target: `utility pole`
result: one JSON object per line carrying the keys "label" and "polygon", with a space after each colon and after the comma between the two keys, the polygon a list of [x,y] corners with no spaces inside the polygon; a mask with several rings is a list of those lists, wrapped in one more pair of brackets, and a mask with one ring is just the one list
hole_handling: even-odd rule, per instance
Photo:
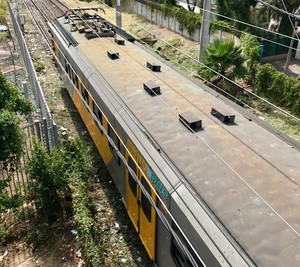
{"label": "utility pole", "polygon": [[122,28],[122,22],[121,7],[121,0],[117,0],[116,7],[116,25],[121,28]]}
{"label": "utility pole", "polygon": [[294,14],[297,18],[295,22],[295,24],[293,30],[292,35],[288,52],[284,68],[284,74],[286,74],[289,68],[290,61],[292,53],[292,51],[294,43],[294,38],[296,34],[298,23],[299,18],[300,20],[300,5],[299,7],[294,13]]}
{"label": "utility pole", "polygon": [[210,18],[210,14],[211,10],[212,0],[204,0],[203,7],[202,23],[200,37],[200,44],[199,59],[200,61],[200,57],[201,53],[205,48],[205,47],[209,42],[209,36]]}

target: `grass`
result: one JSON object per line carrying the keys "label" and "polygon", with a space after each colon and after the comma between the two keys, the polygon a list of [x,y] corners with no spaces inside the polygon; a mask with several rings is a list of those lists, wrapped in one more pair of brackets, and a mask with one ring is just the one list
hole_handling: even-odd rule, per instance
{"label": "grass", "polygon": [[299,142],[300,142],[300,129],[299,122],[289,117],[288,117],[282,113],[275,111],[270,111],[272,112],[264,113],[264,115],[265,121],[269,124],[275,128],[279,130],[291,138]]}

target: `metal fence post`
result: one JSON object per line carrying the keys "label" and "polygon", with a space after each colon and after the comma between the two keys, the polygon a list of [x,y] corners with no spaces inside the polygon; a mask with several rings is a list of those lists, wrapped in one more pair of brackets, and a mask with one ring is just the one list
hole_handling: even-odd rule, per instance
{"label": "metal fence post", "polygon": [[40,121],[36,120],[34,123],[34,125],[36,129],[36,136],[37,136],[39,141],[43,141],[41,137],[40,123],[41,125]]}
{"label": "metal fence post", "polygon": [[44,137],[44,142],[47,148],[48,152],[52,151],[51,150],[51,148],[49,138],[48,128],[47,123],[47,119],[45,118],[43,118],[42,123],[42,127],[43,135],[45,138]]}
{"label": "metal fence post", "polygon": [[53,139],[54,143],[53,145],[58,148],[59,144],[58,141],[58,137],[57,126],[55,122],[54,121],[52,125]]}
{"label": "metal fence post", "polygon": [[26,98],[30,97],[29,96],[27,83],[28,82],[24,81],[22,83],[22,90],[25,97]]}
{"label": "metal fence post", "polygon": [[[24,61],[27,71],[32,91],[35,98],[36,105],[40,110],[43,121],[42,125],[45,130],[43,131],[43,135],[47,140],[43,140],[47,146],[47,149],[50,151],[53,146],[55,146],[55,137],[53,133],[53,122],[50,110],[45,99],[43,91],[38,80],[36,72],[28,49],[20,27],[20,22],[19,24],[12,10],[10,3],[8,1],[9,10],[13,25],[19,44],[20,48]],[[48,118],[46,120],[46,125],[44,122],[44,117]],[[41,140],[41,133],[39,133],[40,138]],[[28,89],[27,94],[28,96]],[[56,137],[57,139],[57,134]]]}

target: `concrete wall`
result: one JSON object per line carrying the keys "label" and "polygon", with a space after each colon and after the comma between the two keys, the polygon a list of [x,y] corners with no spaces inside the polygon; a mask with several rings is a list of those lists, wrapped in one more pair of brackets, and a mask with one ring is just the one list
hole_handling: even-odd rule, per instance
{"label": "concrete wall", "polygon": [[200,29],[196,29],[196,31],[191,35],[188,33],[186,29],[180,30],[180,26],[176,18],[172,17],[165,17],[161,11],[153,9],[153,10],[148,6],[142,3],[132,0],[128,0],[127,2],[126,0],[127,5],[126,7],[126,11],[130,13],[134,13],[141,16],[150,21],[151,21],[156,24],[169,29],[186,37],[190,38],[195,41],[199,42],[200,40]]}

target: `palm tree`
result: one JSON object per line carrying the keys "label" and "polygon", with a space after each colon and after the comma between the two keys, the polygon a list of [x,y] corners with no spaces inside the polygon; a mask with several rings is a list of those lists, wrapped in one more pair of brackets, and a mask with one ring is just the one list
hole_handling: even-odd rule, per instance
{"label": "palm tree", "polygon": [[222,41],[218,39],[215,39],[212,44],[207,45],[205,50],[201,55],[201,62],[204,64],[199,67],[199,74],[205,79],[220,87],[224,88],[229,86],[232,90],[232,83],[228,82],[228,79],[231,80],[238,78],[244,77],[246,73],[246,69],[243,65],[244,61],[245,61],[241,54],[242,50],[241,47],[235,45],[233,40],[228,40]]}

